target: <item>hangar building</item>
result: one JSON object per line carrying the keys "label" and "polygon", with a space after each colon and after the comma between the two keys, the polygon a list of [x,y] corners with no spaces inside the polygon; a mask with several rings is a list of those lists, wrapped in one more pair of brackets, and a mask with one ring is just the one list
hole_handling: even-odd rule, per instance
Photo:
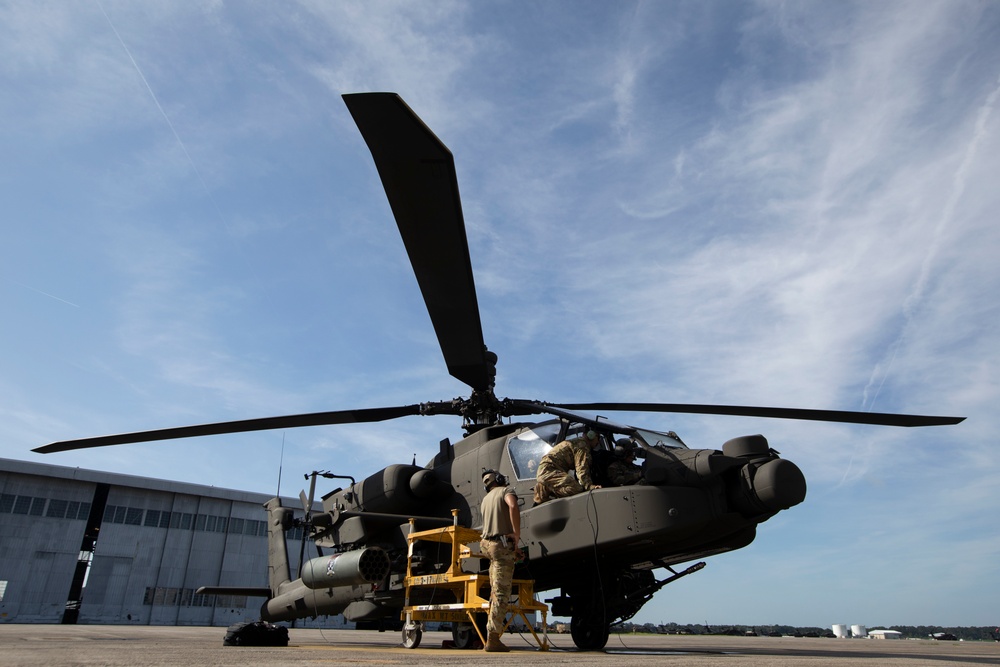
{"label": "hangar building", "polygon": [[[270,497],[263,494],[0,458],[0,622],[227,626],[236,622],[257,620],[263,598],[195,594],[200,586],[267,587],[267,527],[262,506]],[[342,617],[297,623],[301,627],[343,625]],[[299,553],[301,528],[287,535],[289,554]],[[299,500],[282,499],[285,506],[299,507]],[[294,580],[297,557],[290,561]]]}

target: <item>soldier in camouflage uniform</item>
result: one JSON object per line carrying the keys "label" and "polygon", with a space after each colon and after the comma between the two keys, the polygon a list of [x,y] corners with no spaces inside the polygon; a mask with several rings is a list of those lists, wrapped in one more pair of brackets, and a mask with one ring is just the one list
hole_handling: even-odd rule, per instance
{"label": "soldier in camouflage uniform", "polygon": [[642,468],[635,464],[637,446],[630,438],[622,438],[615,443],[614,454],[615,460],[607,467],[607,476],[611,485],[616,486],[639,484],[644,484]]}
{"label": "soldier in camouflage uniform", "polygon": [[[571,496],[591,489],[602,488],[593,483],[591,475],[592,463],[592,451],[601,442],[595,431],[590,430],[582,437],[561,442],[542,457],[537,470],[534,500],[536,505],[554,498]],[[569,473],[575,470],[576,474],[575,480]]]}
{"label": "soldier in camouflage uniform", "polygon": [[487,623],[487,642],[483,649],[488,652],[506,652],[510,649],[500,641],[505,623],[511,592],[514,567],[521,554],[518,546],[520,539],[520,516],[515,490],[507,485],[507,480],[503,475],[492,470],[485,470],[482,479],[487,493],[481,504],[480,512],[483,520],[481,550],[490,560],[489,574],[491,585],[490,606]]}

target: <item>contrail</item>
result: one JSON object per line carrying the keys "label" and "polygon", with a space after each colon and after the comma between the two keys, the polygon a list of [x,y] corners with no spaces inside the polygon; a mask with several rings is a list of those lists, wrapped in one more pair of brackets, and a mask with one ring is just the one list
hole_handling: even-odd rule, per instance
{"label": "contrail", "polygon": [[101,2],[96,0],[101,11],[146,88],[159,111],[170,129],[192,168],[206,194],[215,207],[217,213],[225,226],[229,228],[228,224],[215,203],[207,186],[201,174],[187,149],[162,106],[159,102],[154,92],[133,56],[105,10]]}
{"label": "contrail", "polygon": [[964,192],[969,170],[986,133],[986,127],[1000,93],[1000,77],[998,77],[997,86],[980,108],[973,135],[961,164],[955,174],[952,191],[934,233],[934,240],[925,256],[917,282],[914,289],[904,302],[904,311],[908,320],[921,298],[930,273],[930,266],[937,253],[943,231],[951,221],[956,207]]}
{"label": "contrail", "polygon": [[[897,352],[924,294],[931,271],[931,266],[940,246],[944,230],[951,222],[956,208],[964,193],[969,171],[987,131],[987,125],[1000,95],[1000,76],[996,86],[979,110],[972,137],[968,144],[962,161],[954,176],[952,189],[935,229],[932,241],[929,245],[921,266],[920,272],[912,290],[904,300],[902,308],[904,320],[899,334],[890,346],[892,353],[878,386],[867,407],[871,410],[886,380]],[[875,383],[878,367],[877,365],[863,393],[863,401],[867,402],[867,395]]]}
{"label": "contrail", "polygon": [[60,302],[76,308],[80,308],[80,306],[76,304],[56,296],[13,280],[12,283],[21,287],[32,291]]}

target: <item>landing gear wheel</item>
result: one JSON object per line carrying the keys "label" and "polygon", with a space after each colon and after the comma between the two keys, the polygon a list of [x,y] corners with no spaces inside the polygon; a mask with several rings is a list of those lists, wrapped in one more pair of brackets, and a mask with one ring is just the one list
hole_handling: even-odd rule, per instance
{"label": "landing gear wheel", "polygon": [[[482,648],[482,644],[474,626],[471,623],[463,622],[453,624],[452,634],[455,647],[459,649],[477,649]],[[486,616],[481,614],[476,616],[476,625],[485,637],[486,631]]]}
{"label": "landing gear wheel", "polygon": [[602,650],[606,645],[610,632],[610,626],[605,622],[604,613],[589,613],[571,616],[571,636],[576,646],[582,650]]}
{"label": "landing gear wheel", "polygon": [[404,625],[402,632],[402,643],[405,648],[414,649],[418,647],[422,638],[422,631],[419,625],[415,624],[411,625]]}

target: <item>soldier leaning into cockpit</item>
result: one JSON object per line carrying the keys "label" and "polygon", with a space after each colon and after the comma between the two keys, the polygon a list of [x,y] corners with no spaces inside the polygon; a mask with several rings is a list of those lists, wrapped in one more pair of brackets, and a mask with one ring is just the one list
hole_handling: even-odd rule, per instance
{"label": "soldier leaning into cockpit", "polygon": [[[565,441],[559,443],[543,456],[538,466],[534,494],[534,505],[540,504],[554,498],[571,496],[592,489],[603,488],[592,481],[592,451],[600,444],[600,438],[594,430],[588,430],[583,437]],[[576,479],[571,474],[572,470],[576,472]]]}

